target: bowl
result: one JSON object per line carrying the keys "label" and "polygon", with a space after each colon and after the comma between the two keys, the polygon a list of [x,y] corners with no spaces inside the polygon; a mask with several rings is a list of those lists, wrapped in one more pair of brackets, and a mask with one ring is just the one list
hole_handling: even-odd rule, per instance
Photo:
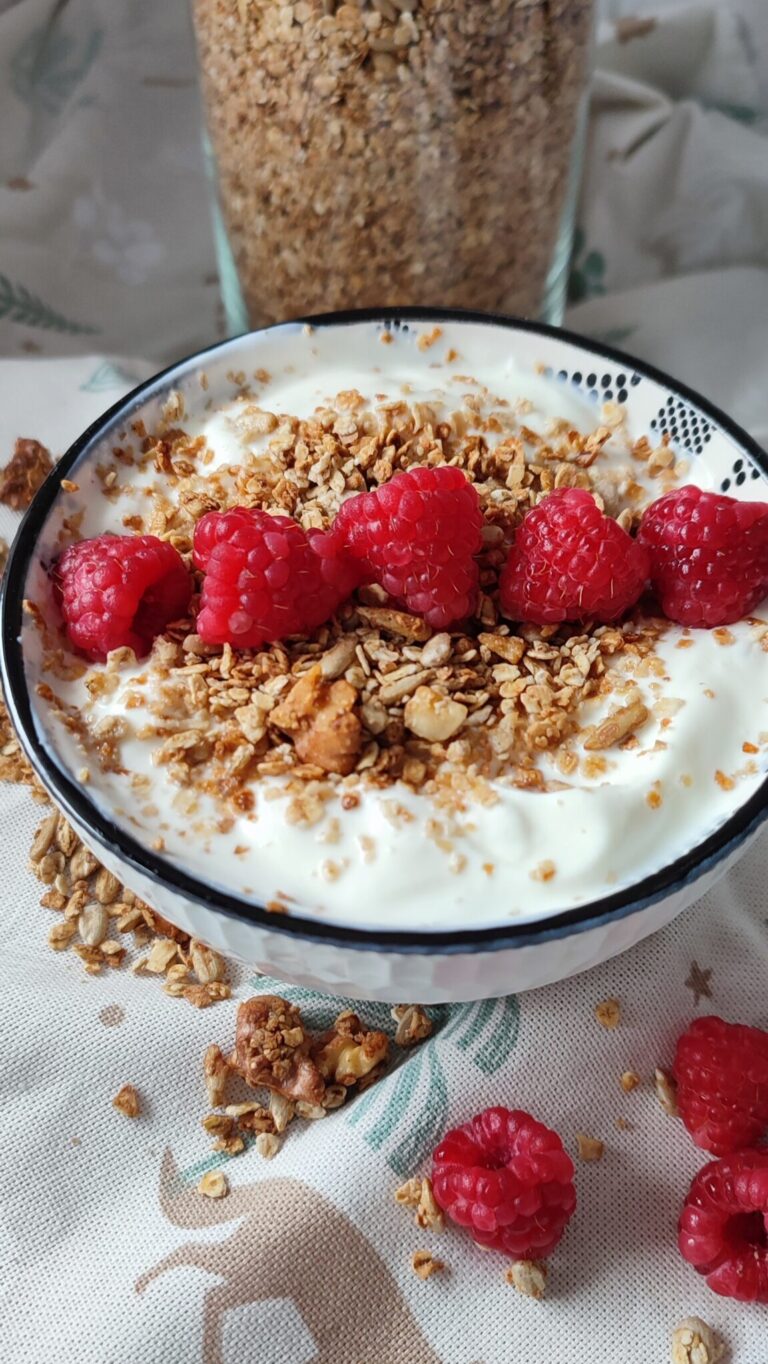
{"label": "bowl", "polygon": [[[541,395],[535,401],[590,429],[607,417],[615,438],[634,443],[643,438],[693,468],[688,478],[737,497],[766,498],[767,457],[737,425],[703,398],[646,364],[565,331],[520,320],[437,310],[404,309],[335,314],[287,323],[225,341],[174,365],[134,390],[96,421],[66,453],[35,498],[18,532],[7,566],[2,593],[2,674],[7,704],[25,752],[46,789],[102,864],[176,926],[273,976],[347,997],[430,1003],[475,1000],[552,983],[600,963],[662,927],[712,886],[741,857],[767,815],[768,795],[764,751],[758,743],[738,783],[723,774],[693,796],[676,846],[658,860],[645,854],[639,874],[622,868],[622,847],[640,820],[630,801],[601,855],[606,875],[576,896],[556,885],[540,892],[545,875],[531,871],[530,892],[512,907],[487,893],[453,897],[447,924],[440,914],[442,883],[430,884],[432,844],[399,859],[393,844],[376,866],[356,869],[341,913],[288,896],[280,914],[257,887],[237,889],[217,877],[198,840],[191,839],[187,856],[151,845],[150,827],[137,832],[137,811],[121,807],[115,794],[84,782],[74,748],[37,693],[42,676],[42,642],[22,602],[50,595],[47,569],[58,550],[62,520],[87,502],[116,446],[125,449],[144,428],[203,414],[241,389],[248,375],[267,387],[278,373],[285,403],[324,363],[339,362],[355,378],[362,364],[387,374],[403,366],[416,386],[432,384],[447,365],[458,392],[484,371],[504,376],[505,393]],[[729,701],[712,697],[712,736],[730,705],[744,715],[744,738],[768,728],[757,712],[765,701],[734,692]],[[506,806],[499,813],[480,813],[480,832],[491,830],[500,861],[513,843],[528,847],[524,825],[507,824]],[[281,857],[287,880],[298,874],[295,835],[285,830],[285,839],[263,857]],[[554,852],[568,837],[567,795],[562,817],[554,804],[549,835]],[[659,819],[673,818],[681,797],[675,793]],[[739,682],[720,667],[724,689]],[[618,810],[623,797],[618,787],[612,796]],[[701,650],[715,657],[711,638]],[[753,621],[750,640],[763,632]],[[531,802],[550,798],[531,792]]]}

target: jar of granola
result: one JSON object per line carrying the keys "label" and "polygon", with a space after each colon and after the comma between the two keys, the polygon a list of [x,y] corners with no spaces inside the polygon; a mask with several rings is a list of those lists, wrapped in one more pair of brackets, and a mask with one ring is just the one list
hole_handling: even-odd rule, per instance
{"label": "jar of granola", "polygon": [[575,163],[583,129],[592,0],[192,0],[202,80],[219,193],[219,247],[223,292],[232,331],[318,311],[380,305],[444,305],[558,318],[563,306],[576,184]]}

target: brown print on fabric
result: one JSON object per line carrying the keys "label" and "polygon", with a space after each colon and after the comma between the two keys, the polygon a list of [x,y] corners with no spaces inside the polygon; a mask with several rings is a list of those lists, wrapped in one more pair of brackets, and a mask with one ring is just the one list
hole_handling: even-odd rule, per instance
{"label": "brown print on fabric", "polygon": [[686,987],[690,989],[694,996],[694,1005],[697,1006],[702,998],[711,999],[712,995],[711,982],[712,968],[701,968],[695,960],[691,964],[689,974],[685,982]]}
{"label": "brown print on fabric", "polygon": [[232,1188],[226,1199],[208,1200],[181,1182],[171,1151],[165,1151],[160,1180],[159,1201],[164,1215],[175,1226],[196,1230],[237,1220],[239,1224],[227,1241],[211,1244],[189,1241],[158,1262],[136,1281],[135,1291],[142,1294],[154,1279],[179,1266],[193,1266],[220,1277],[221,1282],[207,1289],[204,1303],[202,1364],[226,1364],[222,1347],[224,1316],[229,1311],[266,1299],[292,1300],[316,1344],[311,1364],[440,1364],[440,1360],[422,1334],[389,1269],[359,1230],[325,1197],[303,1182],[290,1178],[277,1178]]}

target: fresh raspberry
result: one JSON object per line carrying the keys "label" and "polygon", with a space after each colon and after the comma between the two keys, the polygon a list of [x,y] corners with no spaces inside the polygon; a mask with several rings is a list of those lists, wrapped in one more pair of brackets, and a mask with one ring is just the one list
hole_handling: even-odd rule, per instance
{"label": "fresh raspberry", "polygon": [[547,624],[589,619],[600,622],[613,622],[638,601],[649,575],[649,556],[616,521],[600,512],[592,496],[583,489],[568,488],[553,492],[527,514],[518,529],[500,580],[501,612],[511,620]]}
{"label": "fresh raspberry", "polygon": [[756,1028],[728,1023],[716,1016],[697,1018],[678,1040],[673,1071],[678,1086],[677,1103],[683,1122],[697,1145],[717,1155],[723,1155],[755,1143],[768,1125],[768,1033]]}
{"label": "fresh raspberry", "polygon": [[225,512],[207,512],[196,525],[194,535],[194,561],[205,573],[196,628],[204,642],[215,644],[229,643],[238,648],[260,648],[263,644],[314,629],[327,620],[361,581],[358,566],[346,553],[338,534],[313,531],[308,534],[292,518],[271,515],[261,510],[238,507]]}
{"label": "fresh raspberry", "polygon": [[683,1258],[705,1277],[710,1288],[720,1295],[747,1302],[768,1303],[768,1150],[743,1150],[727,1158],[710,1162],[694,1178],[685,1202],[679,1225],[678,1243]]}
{"label": "fresh raspberry", "polygon": [[731,623],[752,612],[768,591],[768,504],[742,501],[687,485],[656,500],[644,512],[637,538],[650,552],[652,584],[666,617],[687,627],[712,627]]}
{"label": "fresh raspberry", "polygon": [[491,1106],[460,1128],[451,1130],[444,1136],[433,1156],[433,1186],[436,1202],[454,1221],[469,1228],[476,1242],[517,1258],[539,1258],[550,1253],[558,1243],[577,1203],[573,1181],[574,1167],[558,1135],[523,1111]]}
{"label": "fresh raspberry", "polygon": [[183,616],[189,604],[192,590],[191,578],[178,552],[171,544],[151,535],[140,536],[104,534],[69,546],[58,559],[53,569],[52,577],[69,639],[74,646],[93,660],[104,661],[110,650],[130,646],[139,657],[148,652],[154,639],[170,621]]}
{"label": "fresh raspberry", "polygon": [[477,602],[478,566],[473,556],[481,549],[482,514],[477,493],[459,468],[442,466],[434,468],[414,468],[399,474],[373,492],[347,499],[339,511],[335,522],[350,551],[363,566],[368,576],[385,588],[391,597],[436,629],[444,629],[471,614]]}

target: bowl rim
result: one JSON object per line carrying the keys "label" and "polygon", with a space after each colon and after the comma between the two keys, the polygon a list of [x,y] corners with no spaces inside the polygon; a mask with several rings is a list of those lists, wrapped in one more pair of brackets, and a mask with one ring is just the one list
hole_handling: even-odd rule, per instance
{"label": "bowl rim", "polygon": [[264,930],[335,947],[384,952],[449,955],[502,950],[537,945],[607,925],[667,899],[715,869],[750,838],[768,816],[768,775],[755,792],[715,831],[672,862],[620,891],[527,923],[432,931],[358,928],[302,916],[299,911],[277,916],[260,905],[193,876],[162,858],[100,812],[84,788],[56,762],[37,734],[26,682],[21,637],[24,587],[39,535],[59,495],[61,480],[111,428],[124,423],[138,406],[203,367],[208,359],[251,338],[305,326],[319,329],[373,322],[471,323],[562,340],[589,355],[606,359],[658,384],[701,410],[739,446],[768,478],[768,456],[751,436],[715,405],[682,382],[619,349],[548,324],[507,315],[439,308],[388,307],[340,311],[300,317],[225,339],[174,362],[140,384],[100,415],[65,452],[33,499],[20,524],[10,552],[0,594],[0,669],[7,707],[28,760],[53,799],[95,842],[139,875],[206,908]]}

